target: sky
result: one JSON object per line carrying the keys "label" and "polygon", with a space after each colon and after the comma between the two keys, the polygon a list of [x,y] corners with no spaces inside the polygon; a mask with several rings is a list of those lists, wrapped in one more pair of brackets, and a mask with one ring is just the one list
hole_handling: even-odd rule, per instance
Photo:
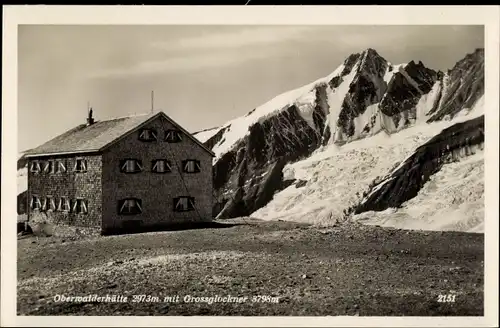
{"label": "sky", "polygon": [[189,131],[193,132],[217,126],[246,113],[281,93],[305,85],[334,71],[348,55],[372,48],[393,64],[419,60],[432,69],[446,71],[467,54],[484,45],[484,26],[334,26],[293,26],[155,25],[143,26],[121,25],[20,25],[18,31],[18,150],[23,151],[37,146],[85,121],[89,101],[97,120],[151,112],[151,91],[154,90],[154,109],[163,111]]}

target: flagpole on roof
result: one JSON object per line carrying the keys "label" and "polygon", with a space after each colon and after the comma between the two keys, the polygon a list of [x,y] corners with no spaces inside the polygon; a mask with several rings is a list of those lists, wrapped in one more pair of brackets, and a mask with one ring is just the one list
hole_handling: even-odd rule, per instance
{"label": "flagpole on roof", "polygon": [[154,92],[152,89],[151,94],[151,113],[155,112],[154,111]]}

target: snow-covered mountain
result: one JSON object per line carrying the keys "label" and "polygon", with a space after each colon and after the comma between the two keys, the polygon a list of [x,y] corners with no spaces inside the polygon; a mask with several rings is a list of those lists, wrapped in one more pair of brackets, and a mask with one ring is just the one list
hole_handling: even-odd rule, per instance
{"label": "snow-covered mountain", "polygon": [[[377,185],[376,177],[386,174],[444,128],[452,126],[459,119],[477,117],[483,113],[484,73],[484,52],[481,48],[467,56],[446,73],[433,70],[413,61],[396,65],[389,62],[372,49],[351,55],[329,75],[302,87],[282,94],[250,112],[219,127],[194,134],[215,152],[214,169],[214,183],[217,205],[214,211],[221,218],[248,215],[269,219],[303,220],[328,224],[365,210],[380,210],[383,208],[362,206],[362,195]],[[426,167],[425,171],[428,175],[413,192],[402,191],[399,185],[393,186],[389,193],[402,193],[407,195],[384,207],[398,206],[417,195],[429,177],[441,170],[442,164],[428,170],[425,162],[436,158],[426,152],[446,151],[446,142],[441,142],[438,147],[428,147],[414,159]],[[462,149],[461,140],[469,137],[470,131],[457,129],[454,137]],[[289,173],[300,167],[304,176]],[[410,163],[398,172],[411,172]],[[406,144],[400,144],[404,134],[410,139]],[[483,123],[474,120],[474,130]],[[331,176],[324,170],[337,172],[337,176]],[[315,163],[304,172],[307,163]],[[449,136],[445,134],[441,136],[446,141]],[[335,199],[344,199],[341,204]],[[483,133],[477,140],[485,138]],[[404,183],[414,183],[410,179]],[[307,204],[300,200],[307,199]]]}

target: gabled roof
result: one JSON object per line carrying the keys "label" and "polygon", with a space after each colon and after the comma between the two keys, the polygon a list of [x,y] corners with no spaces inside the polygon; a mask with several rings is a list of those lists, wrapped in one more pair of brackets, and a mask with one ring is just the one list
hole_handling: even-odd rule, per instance
{"label": "gabled roof", "polygon": [[112,144],[134,132],[151,121],[162,116],[179,129],[201,147],[215,157],[213,152],[205,146],[197,139],[163,112],[161,111],[157,113],[125,117],[102,121],[97,121],[90,125],[82,124],[60,135],[37,147],[26,151],[24,157],[33,157],[54,155],[71,154],[102,152]]}

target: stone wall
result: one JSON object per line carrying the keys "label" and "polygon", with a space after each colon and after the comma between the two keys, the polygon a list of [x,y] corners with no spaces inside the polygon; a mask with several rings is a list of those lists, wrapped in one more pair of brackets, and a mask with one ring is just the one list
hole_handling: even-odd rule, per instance
{"label": "stone wall", "polygon": [[[42,204],[47,196],[53,196],[57,207],[61,197],[67,197],[71,202],[75,199],[80,198],[87,200],[88,213],[75,213],[72,211],[66,212],[57,210],[53,211],[49,210],[44,211],[48,221],[55,224],[59,223],[80,226],[100,226],[102,209],[102,191],[101,193],[102,160],[100,155],[89,155],[79,156],[60,156],[52,157],[30,158],[28,162],[28,221],[32,218],[36,212],[43,212],[39,210],[34,210],[29,206],[34,195],[38,196]],[[59,161],[64,161],[66,168],[66,172],[43,172],[44,164],[48,161],[54,161],[54,165]],[[86,160],[87,164],[87,172],[75,172],[74,169],[77,157]],[[40,161],[42,172],[36,173],[32,172],[30,168],[33,161]]]}
{"label": "stone wall", "polygon": [[[110,231],[125,229],[128,225],[135,227],[139,230],[150,227],[165,226],[173,224],[195,223],[201,221],[210,221],[212,217],[212,155],[185,135],[182,136],[182,141],[178,143],[169,143],[164,140],[165,130],[175,128],[172,124],[163,117],[158,117],[143,128],[154,128],[157,132],[158,141],[146,142],[138,140],[139,131],[132,133],[108,148],[103,154],[103,230]],[[142,200],[142,214],[124,215],[119,213],[118,205],[120,200],[127,198],[137,198]],[[183,212],[177,212],[173,210],[173,199],[180,196],[190,196],[195,198],[195,210]],[[143,171],[138,173],[123,173],[120,169],[120,161],[124,159],[137,159],[142,161]],[[156,159],[166,159],[171,161],[172,173],[152,173],[152,161]],[[201,172],[197,173],[182,173],[182,161],[187,159],[200,160]]]}

